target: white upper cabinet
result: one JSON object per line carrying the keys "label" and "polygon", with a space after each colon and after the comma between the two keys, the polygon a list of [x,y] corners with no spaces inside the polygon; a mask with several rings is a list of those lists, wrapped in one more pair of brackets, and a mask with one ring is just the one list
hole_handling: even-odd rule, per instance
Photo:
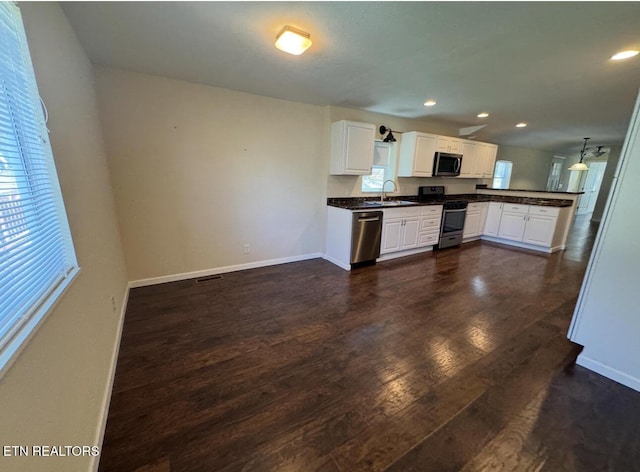
{"label": "white upper cabinet", "polygon": [[400,145],[398,171],[398,177],[431,177],[433,172],[433,164],[438,136],[417,132],[407,132],[402,134],[402,139]]}
{"label": "white upper cabinet", "polygon": [[462,153],[462,149],[463,141],[459,139],[445,136],[438,136],[436,147],[437,152],[444,152],[460,154]]}
{"label": "white upper cabinet", "polygon": [[481,158],[478,153],[478,143],[473,141],[464,141],[462,144],[462,156],[463,154],[460,176],[458,177],[467,178],[481,178],[482,172],[482,163]]}
{"label": "white upper cabinet", "polygon": [[475,141],[463,140],[461,146],[461,154],[463,155],[461,171],[459,177],[466,178],[492,178],[496,157],[497,149],[497,145]]}
{"label": "white upper cabinet", "polygon": [[335,175],[370,175],[373,163],[375,135],[375,125],[366,123],[362,123],[343,120],[331,124],[331,151],[330,174]]}
{"label": "white upper cabinet", "polygon": [[459,178],[493,178],[493,170],[495,163],[498,145],[424,133],[414,131],[403,133],[400,147],[398,173],[398,177],[432,177],[435,152],[445,152],[463,155]]}
{"label": "white upper cabinet", "polygon": [[478,151],[481,156],[481,169],[480,173],[482,178],[492,178],[496,159],[497,151],[497,145],[488,143],[478,143],[479,145]]}

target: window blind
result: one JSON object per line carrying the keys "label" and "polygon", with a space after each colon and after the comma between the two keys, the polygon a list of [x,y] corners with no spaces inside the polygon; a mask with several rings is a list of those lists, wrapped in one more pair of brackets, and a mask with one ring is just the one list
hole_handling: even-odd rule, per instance
{"label": "window blind", "polygon": [[27,43],[19,8],[13,2],[0,2],[0,370],[9,363],[78,271],[77,263],[65,212]]}

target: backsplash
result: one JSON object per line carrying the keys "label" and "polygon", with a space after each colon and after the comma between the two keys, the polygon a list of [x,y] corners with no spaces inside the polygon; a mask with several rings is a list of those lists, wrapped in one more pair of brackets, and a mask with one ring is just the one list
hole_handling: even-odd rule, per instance
{"label": "backsplash", "polygon": [[[438,177],[428,178],[414,177],[400,177],[395,179],[399,187],[396,192],[389,192],[392,188],[391,184],[384,188],[390,196],[399,195],[418,195],[418,186],[445,185],[445,194],[455,194],[476,193],[475,185],[479,183],[484,183],[491,184],[491,179],[446,178]],[[364,194],[361,190],[361,177],[355,176],[333,175],[329,175],[327,181],[327,196],[336,198],[345,197],[367,197],[379,195],[379,193],[374,193],[368,192]]]}

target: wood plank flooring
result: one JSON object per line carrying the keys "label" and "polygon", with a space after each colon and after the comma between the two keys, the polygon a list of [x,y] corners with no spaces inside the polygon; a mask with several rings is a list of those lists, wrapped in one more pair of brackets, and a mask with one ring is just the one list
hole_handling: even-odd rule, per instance
{"label": "wood plank flooring", "polygon": [[595,230],[585,220],[575,226],[569,249],[551,256],[479,242],[452,249],[389,261],[348,273],[321,259],[232,273],[204,283],[185,281],[136,289],[130,295],[99,471],[163,472],[168,471],[394,471],[640,471],[640,394],[571,364],[580,349],[565,339]]}

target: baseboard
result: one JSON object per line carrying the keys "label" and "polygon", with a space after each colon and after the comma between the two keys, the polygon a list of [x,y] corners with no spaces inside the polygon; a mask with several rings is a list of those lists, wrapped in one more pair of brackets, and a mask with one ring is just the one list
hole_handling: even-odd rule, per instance
{"label": "baseboard", "polygon": [[528,249],[534,251],[546,253],[551,253],[562,250],[566,247],[563,246],[556,246],[552,247],[540,246],[535,245],[516,241],[508,240],[491,236],[483,235],[480,239],[496,243],[524,249]]}
{"label": "baseboard", "polygon": [[242,264],[221,267],[171,275],[141,279],[129,282],[129,287],[134,288],[165,283],[172,282],[213,275],[263,267],[312,259],[325,257],[322,253],[312,253],[298,256],[294,256],[282,258],[265,260]]}
{"label": "baseboard", "polygon": [[[103,397],[102,412],[102,416],[99,422],[94,442],[91,444],[99,446],[102,454],[102,449],[108,414],[112,393],[118,357],[124,322],[125,315],[128,303],[129,295],[131,286],[129,284],[125,292],[120,313],[119,325],[117,331],[117,337],[114,350],[112,354],[109,379]],[[96,472],[98,471],[101,454],[92,458],[92,464],[90,470]]]}
{"label": "baseboard", "polygon": [[433,251],[433,246],[426,246],[418,248],[411,249],[383,254],[376,260],[379,262],[385,261],[416,254]]}
{"label": "baseboard", "polygon": [[349,271],[351,270],[351,265],[349,264],[345,264],[338,260],[332,257],[325,254],[322,257],[326,260],[343,269]]}
{"label": "baseboard", "polygon": [[583,351],[578,357],[576,363],[581,366],[593,371],[607,378],[615,381],[630,388],[640,392],[640,379],[636,378],[618,370],[593,359],[585,355]]}

